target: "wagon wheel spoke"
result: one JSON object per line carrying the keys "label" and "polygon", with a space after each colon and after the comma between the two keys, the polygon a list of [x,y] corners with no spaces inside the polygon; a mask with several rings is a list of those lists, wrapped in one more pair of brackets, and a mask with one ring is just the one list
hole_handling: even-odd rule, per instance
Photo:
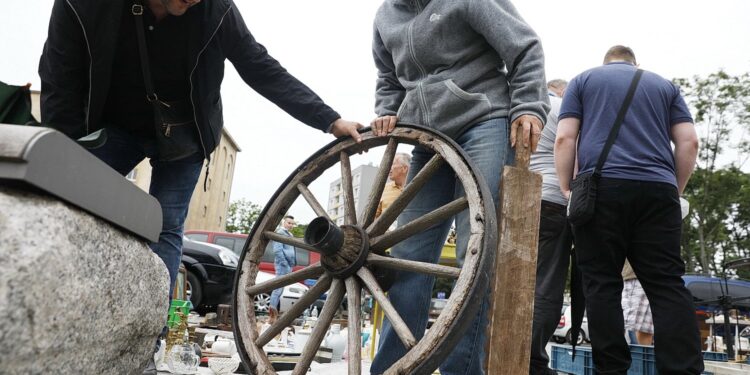
{"label": "wagon wheel spoke", "polygon": [[294,247],[303,249],[318,253],[322,253],[322,251],[312,246],[297,238],[279,234],[272,231],[266,231],[262,234],[269,240],[293,246]]}
{"label": "wagon wheel spoke", "polygon": [[384,233],[396,219],[398,216],[424,185],[444,163],[444,159],[439,154],[435,154],[410,182],[406,185],[401,193],[387,209],[367,229],[367,233],[372,237],[378,236]]}
{"label": "wagon wheel spoke", "polygon": [[456,279],[459,277],[461,270],[460,268],[429,263],[388,257],[375,254],[369,254],[368,257],[367,262],[372,265],[392,269],[419,273],[431,275],[438,277],[442,277]]}
{"label": "wagon wheel spoke", "polygon": [[387,146],[380,164],[379,168],[372,186],[373,186],[367,201],[368,202],[367,207],[363,210],[362,215],[359,221],[360,225],[365,228],[371,224],[382,196],[387,179],[397,150],[398,142],[393,138],[391,138]]}
{"label": "wagon wheel spoke", "polygon": [[370,248],[372,252],[379,252],[389,248],[407,238],[425,230],[435,225],[451,218],[468,207],[468,201],[465,197],[461,197],[433,211],[394,230],[371,239]]}
{"label": "wagon wheel spoke", "polygon": [[306,280],[319,277],[324,271],[323,267],[317,262],[305,268],[282,276],[278,276],[265,282],[246,287],[245,292],[250,295],[257,295],[263,293],[267,293],[279,288]]}
{"label": "wagon wheel spoke", "polygon": [[344,223],[347,225],[356,225],[356,211],[354,199],[352,177],[350,160],[349,155],[343,151],[340,154],[340,160],[342,181],[342,185],[344,200],[345,212]]}
{"label": "wagon wheel spoke", "polygon": [[291,306],[289,310],[279,317],[275,323],[265,331],[256,339],[255,343],[260,349],[264,346],[287,327],[299,316],[329,288],[331,284],[331,277],[326,274],[324,274],[311,289],[308,290],[296,303]]}
{"label": "wagon wheel spoke", "polygon": [[326,211],[323,207],[315,197],[306,185],[300,183],[297,184],[297,188],[300,193],[308,203],[313,210],[317,216],[322,216],[327,218],[329,217]]}
{"label": "wagon wheel spoke", "polygon": [[352,276],[346,279],[345,283],[347,294],[348,320],[348,355],[349,375],[359,375],[361,372],[361,324],[360,320],[361,288],[356,278]]}
{"label": "wagon wheel spoke", "polygon": [[327,330],[330,325],[337,310],[343,300],[345,289],[343,282],[339,279],[334,279],[330,294],[326,300],[319,318],[302,352],[302,356],[293,371],[292,375],[301,375],[306,373],[319,348]]}
{"label": "wagon wheel spoke", "polygon": [[385,315],[389,320],[394,330],[395,331],[407,350],[409,350],[416,345],[417,341],[408,327],[384,293],[370,270],[366,268],[362,268],[356,272],[366,287],[380,305]]}

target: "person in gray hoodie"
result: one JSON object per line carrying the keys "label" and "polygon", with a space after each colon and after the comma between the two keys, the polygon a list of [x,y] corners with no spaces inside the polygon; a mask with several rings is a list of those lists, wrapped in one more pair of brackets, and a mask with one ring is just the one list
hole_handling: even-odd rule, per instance
{"label": "person in gray hoodie", "polygon": [[[536,148],[549,106],[545,81],[543,50],[539,39],[508,0],[385,0],[377,12],[374,23],[373,53],[378,72],[375,110],[378,117],[370,123],[375,135],[384,135],[393,130],[398,121],[420,124],[439,131],[454,139],[464,150],[487,182],[497,205],[503,165],[513,161],[516,132],[523,131],[523,147]],[[389,292],[389,299],[418,340],[423,336],[426,327],[434,277],[402,271]],[[442,375],[483,374],[485,332],[487,324],[488,298],[486,294],[468,330],[440,367]],[[417,195],[399,217],[397,225],[402,226],[463,195],[462,188],[450,167],[442,167]],[[436,263],[453,220],[446,221],[407,239],[393,248],[391,254],[397,258]],[[387,319],[383,326],[379,350],[371,366],[371,374],[382,374],[405,354],[406,350]],[[458,263],[462,264],[466,253],[470,228],[466,210],[456,216]],[[433,155],[426,147],[415,147],[408,177],[409,182]]]}

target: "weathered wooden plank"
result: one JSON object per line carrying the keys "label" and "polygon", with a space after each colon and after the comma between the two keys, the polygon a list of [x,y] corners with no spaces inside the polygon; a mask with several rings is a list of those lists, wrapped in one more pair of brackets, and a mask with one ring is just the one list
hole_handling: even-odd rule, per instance
{"label": "weathered wooden plank", "polygon": [[347,295],[348,321],[348,363],[349,375],[361,375],[361,342],[362,344],[360,315],[361,311],[361,287],[356,277],[352,276],[345,280]]}
{"label": "weathered wooden plank", "polygon": [[301,183],[297,183],[297,188],[298,190],[316,214],[316,215],[324,217],[329,218],[329,216],[326,211],[309,189],[307,186]]}
{"label": "weathered wooden plank", "polygon": [[445,277],[455,279],[459,277],[461,270],[460,268],[409,260],[383,256],[371,253],[368,256],[367,262],[373,265],[393,269],[419,273],[433,275],[437,277]]}
{"label": "weathered wooden plank", "polygon": [[468,202],[466,197],[461,197],[421,217],[382,235],[374,238],[371,241],[370,247],[372,252],[381,252],[408,238],[433,226],[451,218],[468,207]]}
{"label": "weathered wooden plank", "polygon": [[343,281],[339,279],[334,279],[331,290],[317,322],[302,352],[301,358],[295,367],[292,373],[294,375],[302,375],[307,373],[310,365],[316,354],[337,310],[344,298],[345,289]]}
{"label": "weathered wooden plank", "polygon": [[[529,149],[523,147],[520,131],[516,144],[516,167],[505,167],[501,184],[502,198],[498,231],[500,238],[495,271],[494,285],[491,304],[488,349],[488,374],[528,374],[531,343],[531,334],[534,300],[539,223],[540,215],[542,176],[528,170]],[[508,337],[513,337],[513,345],[508,345]]]}
{"label": "weathered wooden plank", "polygon": [[384,189],[397,149],[398,143],[395,138],[391,138],[387,145],[376,176],[372,186],[373,186],[368,198],[367,206],[362,213],[359,223],[361,227],[366,228],[372,223]]}
{"label": "weathered wooden plank", "polygon": [[394,201],[375,221],[374,223],[367,228],[367,232],[371,237],[380,235],[384,233],[396,219],[423,186],[444,163],[445,161],[440,154],[435,154],[425,165],[409,183],[407,183],[400,195]]}
{"label": "weathered wooden plank", "polygon": [[343,150],[340,154],[340,161],[342,181],[342,186],[344,202],[344,207],[345,211],[344,222],[347,225],[356,225],[356,213],[354,200],[351,167],[349,155]]}

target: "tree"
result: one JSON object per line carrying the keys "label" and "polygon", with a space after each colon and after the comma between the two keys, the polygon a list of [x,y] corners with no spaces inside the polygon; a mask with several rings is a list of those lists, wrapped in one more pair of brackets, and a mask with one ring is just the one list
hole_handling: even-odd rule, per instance
{"label": "tree", "polygon": [[684,193],[691,206],[691,212],[684,224],[683,253],[689,272],[700,272],[706,274],[715,274],[721,271],[720,263],[748,253],[747,227],[748,203],[750,177],[741,170],[750,155],[750,143],[746,136],[750,129],[750,74],[746,73],[738,76],[732,76],[720,70],[705,77],[694,77],[690,79],[678,79],[674,82],[680,86],[687,102],[693,109],[694,119],[701,143],[698,159],[698,166]]}
{"label": "tree", "polygon": [[[682,248],[688,271],[699,272],[706,274],[720,274],[722,270],[721,264],[726,261],[750,256],[750,237],[747,230],[750,225],[750,174],[745,173],[736,167],[731,166],[711,171],[701,168],[697,169],[683,194],[691,203],[690,221],[684,221],[683,228]],[[750,276],[750,272],[740,271],[740,274]],[[709,186],[710,195],[706,193],[705,186]]]}
{"label": "tree", "polygon": [[303,238],[306,230],[308,226],[308,224],[299,224],[292,228],[291,233],[294,237],[299,238]]}
{"label": "tree", "polygon": [[245,199],[241,199],[230,203],[227,216],[226,226],[225,231],[233,233],[240,233],[249,234],[252,228],[262,211],[262,207]]}

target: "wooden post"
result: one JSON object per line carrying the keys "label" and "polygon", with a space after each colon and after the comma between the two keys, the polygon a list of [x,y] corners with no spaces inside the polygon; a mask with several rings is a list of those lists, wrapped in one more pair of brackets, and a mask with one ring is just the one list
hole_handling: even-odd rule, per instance
{"label": "wooden post", "polygon": [[496,259],[488,329],[488,374],[512,374],[517,375],[528,374],[529,366],[537,257],[538,235],[540,215],[542,178],[540,174],[528,171],[530,150],[522,144],[522,132],[518,130],[516,144],[516,162],[514,167],[505,166],[501,186],[501,207],[498,211],[498,231],[499,245]]}

